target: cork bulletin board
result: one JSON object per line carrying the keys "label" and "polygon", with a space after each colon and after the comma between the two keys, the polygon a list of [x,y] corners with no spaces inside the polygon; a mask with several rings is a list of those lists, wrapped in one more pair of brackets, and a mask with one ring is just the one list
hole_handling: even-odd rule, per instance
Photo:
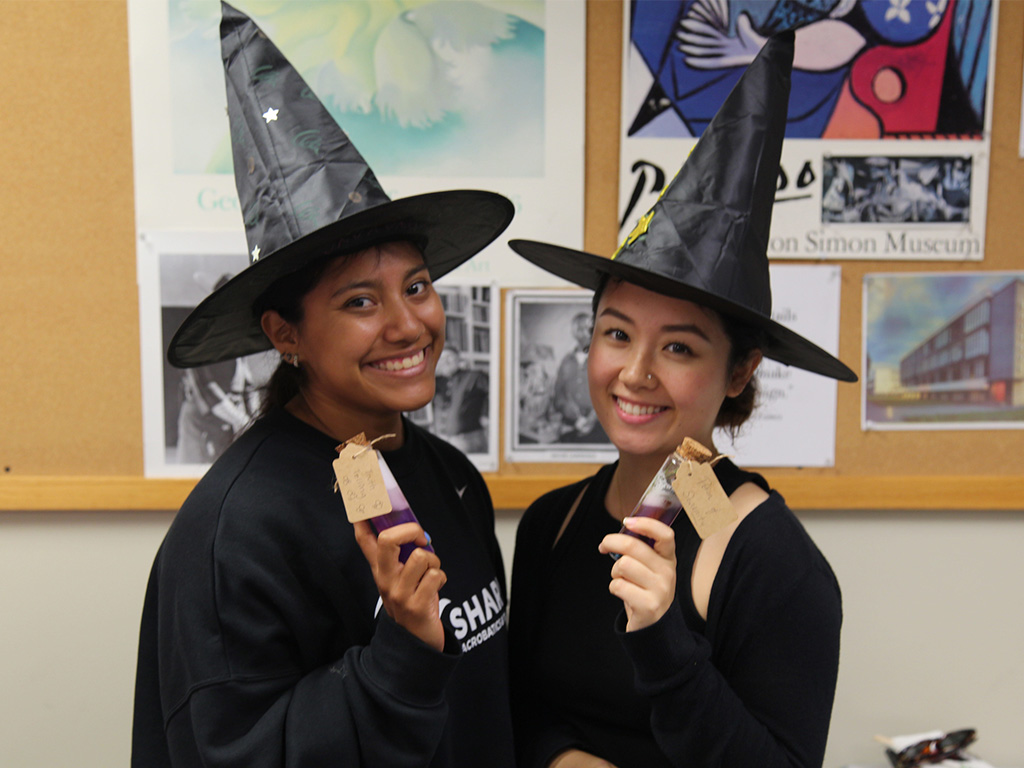
{"label": "cork bulletin board", "polygon": [[[0,57],[5,75],[0,91],[5,127],[0,156],[5,181],[0,192],[0,509],[172,509],[178,507],[196,481],[144,478],[131,133],[127,10],[125,0],[6,0],[0,29]],[[1024,509],[1024,430],[862,432],[860,421],[860,385],[839,385],[835,468],[765,470],[766,476],[798,509]],[[1024,2],[1001,2],[999,11],[985,258],[981,263],[842,261],[840,357],[859,372],[862,340],[862,276],[880,272],[1011,270],[1022,269],[1021,235],[1024,231],[1024,161],[1019,156],[1024,30]],[[617,245],[618,145],[623,11],[619,0],[591,0],[587,4],[587,40],[585,249],[609,254]],[[521,509],[543,492],[594,471],[594,465],[504,463],[486,476],[497,508]]]}

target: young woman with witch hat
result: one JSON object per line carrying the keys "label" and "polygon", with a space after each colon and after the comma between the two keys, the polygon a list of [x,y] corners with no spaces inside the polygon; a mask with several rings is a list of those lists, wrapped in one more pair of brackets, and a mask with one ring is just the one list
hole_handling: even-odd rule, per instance
{"label": "young woman with witch hat", "polygon": [[854,373],[837,359],[773,320],[766,247],[785,124],[794,37],[790,32],[770,39],[727,99],[674,180],[611,259],[536,242],[511,241],[521,256],[557,275],[595,291],[595,325],[587,363],[590,394],[601,423],[620,457],[590,478],[543,496],[526,511],[517,533],[510,618],[514,717],[521,766],[666,766],[762,768],[822,765],[837,672],[841,612],[840,589],[828,564],[781,497],[760,477],[722,458],[713,467],[735,521],[702,539],[686,514],[670,527],[652,518],[630,515],[664,460],[688,437],[712,450],[715,427],[738,428],[752,413],[756,391],[754,374],[763,356],[844,381],[856,381]]}
{"label": "young woman with witch hat", "polygon": [[[510,222],[514,208],[506,198],[483,191],[453,191],[389,200],[364,160],[284,57],[247,16],[224,4],[221,31],[236,179],[251,257],[250,266],[199,304],[169,344],[169,360],[180,367],[204,365],[275,347],[282,355],[263,415],[223,453],[185,501],[158,552],[146,594],[140,638],[132,754],[132,766],[501,766],[513,763],[508,692],[504,573],[487,488],[465,455],[401,417],[429,402],[434,392],[434,367],[444,342],[444,312],[431,281],[458,266],[496,238]],[[421,523],[392,527],[376,538],[366,521],[349,525],[332,469],[338,444],[362,432],[377,444]],[[402,563],[401,545],[419,544]]]}

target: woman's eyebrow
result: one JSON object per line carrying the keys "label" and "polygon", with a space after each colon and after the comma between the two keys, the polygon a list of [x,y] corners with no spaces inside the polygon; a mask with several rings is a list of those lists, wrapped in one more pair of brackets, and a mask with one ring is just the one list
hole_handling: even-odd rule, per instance
{"label": "woman's eyebrow", "polygon": [[422,263],[409,269],[406,273],[404,277],[407,279],[420,272],[429,271],[428,265],[426,263]]}
{"label": "woman's eyebrow", "polygon": [[607,307],[601,311],[600,316],[611,315],[625,322],[633,323],[633,319],[618,310],[608,307]]}
{"label": "woman's eyebrow", "polygon": [[710,339],[701,327],[695,324],[689,323],[691,324],[667,325],[662,327],[662,331],[670,333],[675,332],[692,333],[700,337],[706,341],[710,342]]}
{"label": "woman's eyebrow", "polygon": [[347,283],[340,286],[331,294],[331,298],[335,298],[352,290],[357,290],[373,288],[379,285],[379,281],[369,279],[355,282]]}
{"label": "woman's eyebrow", "polygon": [[[667,333],[692,333],[709,342],[710,339],[706,332],[698,325],[693,323],[687,323],[685,324],[674,324],[662,326],[662,332]],[[610,315],[628,323],[635,324],[632,318],[618,310],[608,307],[601,311],[600,316]]]}
{"label": "woman's eyebrow", "polygon": [[[380,285],[380,280],[373,278],[368,279],[345,284],[332,293],[332,297],[354,289],[360,289],[373,288]],[[411,268],[403,275],[403,280],[407,280],[413,276],[421,272],[428,271],[428,267],[425,263]]]}

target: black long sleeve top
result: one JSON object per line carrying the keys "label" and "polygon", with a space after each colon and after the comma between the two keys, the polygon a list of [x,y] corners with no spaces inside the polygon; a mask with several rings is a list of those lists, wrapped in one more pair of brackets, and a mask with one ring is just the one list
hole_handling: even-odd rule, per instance
{"label": "black long sleeve top", "polygon": [[[626,634],[622,602],[607,592],[611,559],[596,550],[601,538],[621,526],[606,510],[603,502],[615,465],[608,465],[591,478],[544,495],[526,511],[517,533],[510,614],[514,717],[520,766],[544,766],[561,751],[574,747],[599,755],[620,768],[662,766],[753,768],[809,768],[823,761],[838,668],[841,604],[840,591],[832,569],[776,491],[744,519],[733,534],[714,581],[705,623],[694,607],[689,581],[700,540],[684,513],[675,521],[678,567],[676,600],[661,620],[644,629]],[[715,469],[728,493],[749,478],[768,489],[764,480],[723,460]],[[584,488],[582,500],[561,539],[551,547],[564,516]]]}

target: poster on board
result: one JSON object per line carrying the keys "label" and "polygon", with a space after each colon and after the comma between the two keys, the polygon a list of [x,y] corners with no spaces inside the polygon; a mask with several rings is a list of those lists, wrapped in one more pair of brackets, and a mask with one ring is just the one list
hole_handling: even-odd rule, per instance
{"label": "poster on board", "polygon": [[1024,272],[952,272],[944,273],[894,273],[865,275],[863,289],[863,352],[862,425],[865,430],[999,429],[1024,429]]}
{"label": "poster on board", "polygon": [[147,477],[200,477],[259,412],[265,387],[279,359],[273,351],[188,369],[179,369],[168,364],[166,351],[176,329],[205,296],[249,265],[244,237],[216,233],[154,232],[140,234],[137,264],[140,299],[141,373],[142,377],[144,468]]}
{"label": "poster on board", "polygon": [[676,172],[726,96],[770,33],[797,26],[789,114],[768,252],[774,258],[980,261],[984,254],[997,0],[832,0],[820,3],[793,3],[786,0],[630,0],[625,3],[620,176],[620,226],[626,234]]}
{"label": "poster on board", "polygon": [[[758,393],[755,408],[749,420],[733,435],[721,429],[715,431],[715,444],[718,451],[730,455],[738,465],[746,467],[831,467],[835,465],[837,403],[837,388],[841,385],[832,379],[764,358],[757,371]],[[801,335],[833,355],[838,355],[841,283],[841,268],[835,265],[771,264],[772,319]]]}
{"label": "poster on board", "polygon": [[[370,0],[294,0],[285,4],[239,0],[234,4],[252,17],[284,53],[364,155],[392,199],[443,189],[488,189],[508,196],[516,206],[516,218],[500,239],[443,279],[443,285],[480,286],[494,284],[561,285],[558,279],[509,253],[505,241],[513,236],[549,237],[581,248],[583,236],[584,3],[531,0],[513,5],[487,0],[471,3]],[[158,233],[179,233],[192,259],[209,252],[203,274],[221,271],[220,256],[246,251],[233,174],[219,36],[220,0],[129,0],[128,12],[142,352],[160,347],[160,324],[147,318],[143,296],[161,296]],[[154,465],[160,473],[189,472],[164,456]],[[162,445],[169,428],[143,437],[147,445]],[[485,467],[496,463],[496,446],[479,455]],[[143,376],[143,389],[154,387],[163,392],[160,377]],[[144,431],[157,423],[148,419]]]}
{"label": "poster on board", "polygon": [[[444,189],[488,189],[508,196],[516,206],[516,217],[501,239],[455,271],[450,279],[470,283],[557,285],[555,279],[522,259],[509,259],[505,242],[512,237],[557,238],[571,247],[583,246],[584,3],[531,0],[513,5],[489,0],[471,3],[373,0],[293,0],[284,4],[239,0],[235,5],[250,16],[282,51],[361,152],[392,199]],[[219,34],[220,0],[128,0],[137,231],[177,229],[241,229],[241,221],[233,175]]]}
{"label": "poster on board", "polygon": [[615,460],[616,452],[603,430],[591,403],[586,366],[593,325],[592,292],[580,289],[560,290],[519,289],[506,292],[505,340],[507,380],[505,410],[505,459],[516,462],[606,462]]}

